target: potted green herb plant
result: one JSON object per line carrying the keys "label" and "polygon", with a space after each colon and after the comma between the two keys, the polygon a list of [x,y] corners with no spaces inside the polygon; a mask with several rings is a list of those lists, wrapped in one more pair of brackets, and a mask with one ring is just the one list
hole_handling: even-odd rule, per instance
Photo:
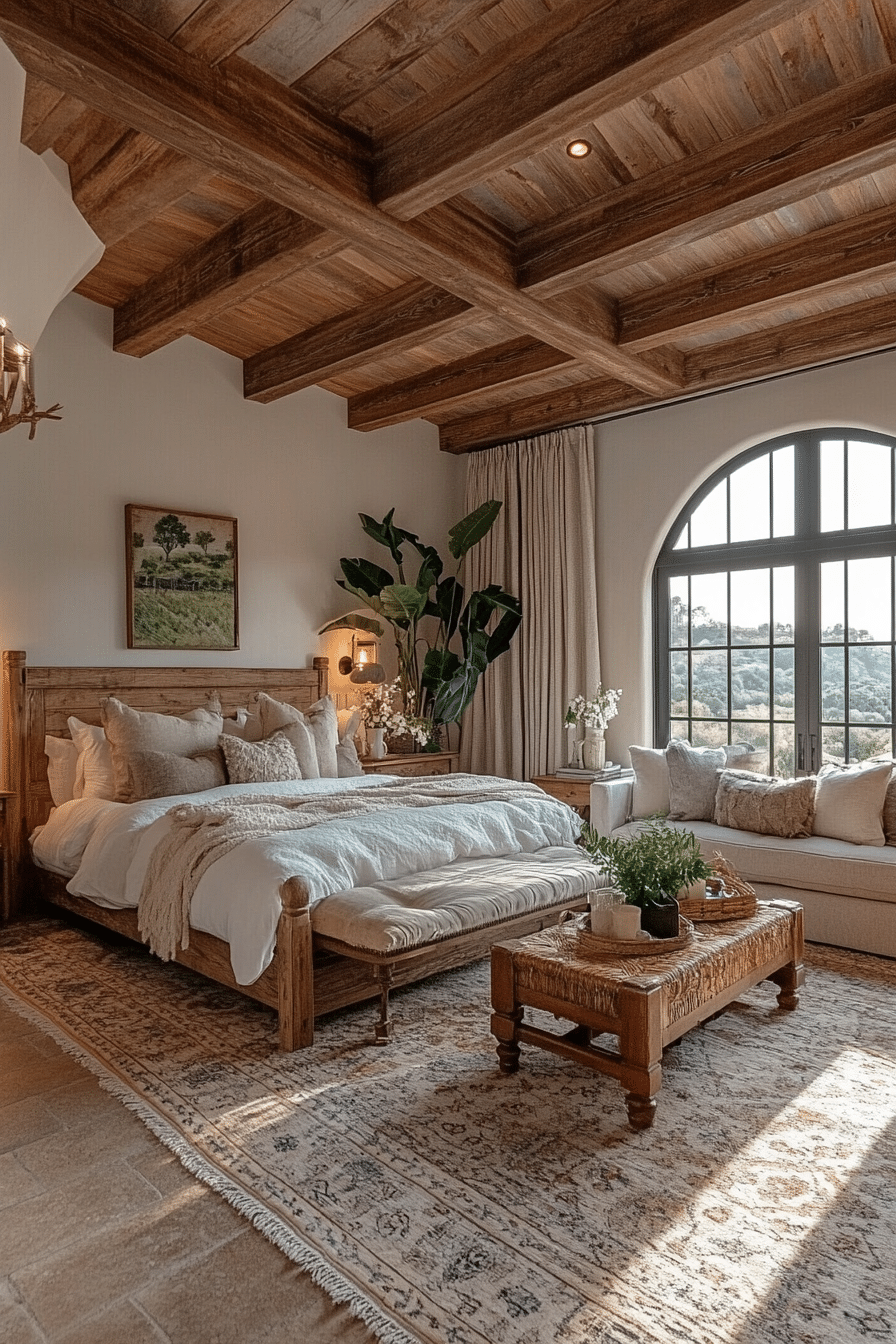
{"label": "potted green herb plant", "polygon": [[579,843],[594,863],[602,867],[627,903],[640,907],[642,928],[656,937],[675,937],[679,931],[677,893],[695,882],[710,877],[713,870],[703,857],[696,835],[692,831],[674,829],[661,818],[645,821],[636,835],[629,838],[603,836],[586,822]]}

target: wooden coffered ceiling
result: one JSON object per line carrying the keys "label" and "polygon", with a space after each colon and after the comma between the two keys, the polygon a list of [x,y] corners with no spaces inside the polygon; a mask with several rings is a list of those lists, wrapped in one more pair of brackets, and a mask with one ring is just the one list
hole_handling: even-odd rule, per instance
{"label": "wooden coffered ceiling", "polygon": [[[246,397],[268,402],[315,383],[347,398],[348,425],[364,431],[419,417],[438,424],[443,449],[460,452],[573,421],[641,407],[896,344],[896,0],[260,0],[0,0],[0,33],[29,73],[21,139],[38,153],[52,147],[69,165],[74,198],[107,250],[78,292],[114,309],[114,348],[139,358],[187,332],[242,359]],[[581,160],[565,152],[574,137],[593,147]]]}

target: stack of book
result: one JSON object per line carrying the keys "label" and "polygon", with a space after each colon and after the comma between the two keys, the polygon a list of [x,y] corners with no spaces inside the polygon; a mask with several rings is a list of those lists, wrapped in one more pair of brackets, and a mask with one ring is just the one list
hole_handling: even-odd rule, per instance
{"label": "stack of book", "polygon": [[617,763],[607,762],[601,770],[591,770],[570,766],[563,766],[556,769],[555,773],[557,777],[591,781],[620,778],[633,778],[634,772],[631,768],[623,768]]}

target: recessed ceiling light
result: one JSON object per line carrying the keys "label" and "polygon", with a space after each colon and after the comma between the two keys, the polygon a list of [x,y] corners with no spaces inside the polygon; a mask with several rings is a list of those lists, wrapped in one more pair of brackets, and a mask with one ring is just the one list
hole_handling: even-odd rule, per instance
{"label": "recessed ceiling light", "polygon": [[569,156],[575,158],[583,158],[590,154],[592,150],[591,144],[587,141],[582,139],[577,139],[569,143],[566,148],[566,151]]}

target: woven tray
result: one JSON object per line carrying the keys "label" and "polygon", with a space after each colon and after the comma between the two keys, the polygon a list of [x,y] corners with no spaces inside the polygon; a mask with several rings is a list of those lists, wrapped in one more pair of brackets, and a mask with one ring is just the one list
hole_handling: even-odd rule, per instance
{"label": "woven tray", "polygon": [[757,899],[755,894],[725,892],[721,897],[713,899],[691,899],[679,900],[680,913],[690,921],[699,922],[713,922],[747,918],[755,914],[757,909]]}
{"label": "woven tray", "polygon": [[755,914],[757,909],[757,899],[753,887],[740,877],[731,862],[716,850],[713,865],[713,876],[706,884],[718,893],[715,899],[679,899],[680,913],[689,919],[698,922],[712,922],[748,918]]}
{"label": "woven tray", "polygon": [[[665,954],[680,950],[695,939],[695,930],[689,919],[679,916],[679,933],[676,937],[626,940],[607,937],[593,933],[588,926],[576,918],[560,925],[579,955],[603,959],[617,959],[639,958]],[[586,915],[582,919],[588,920],[590,916]]]}

